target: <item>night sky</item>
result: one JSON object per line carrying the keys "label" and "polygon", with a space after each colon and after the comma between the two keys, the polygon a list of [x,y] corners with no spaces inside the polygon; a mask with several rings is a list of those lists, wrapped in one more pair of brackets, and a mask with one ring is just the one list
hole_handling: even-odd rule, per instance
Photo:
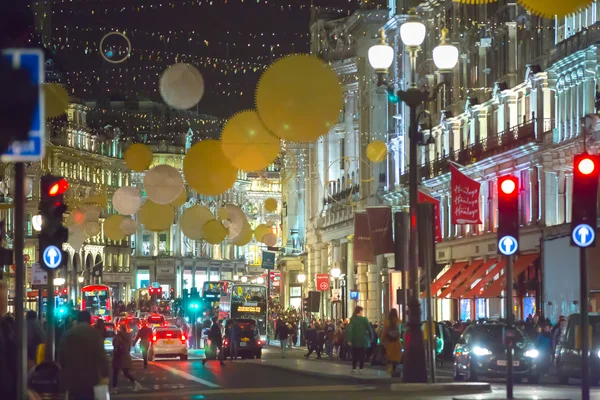
{"label": "night sky", "polygon": [[[72,94],[86,100],[96,99],[110,95],[113,99],[125,97],[161,101],[158,85],[161,73],[174,62],[188,62],[198,67],[205,80],[206,88],[204,96],[197,108],[198,112],[226,118],[236,112],[253,107],[254,90],[262,72],[273,61],[285,54],[309,52],[310,0],[210,0],[70,0],[53,2],[53,45],[65,76],[67,85]],[[100,40],[107,32],[126,30],[132,46],[131,57],[118,65],[103,60],[98,51]],[[358,8],[358,0],[312,0],[313,5],[339,10],[342,16]],[[117,59],[125,51],[126,43],[120,36],[112,36],[104,42],[105,53],[112,50],[112,59]]]}

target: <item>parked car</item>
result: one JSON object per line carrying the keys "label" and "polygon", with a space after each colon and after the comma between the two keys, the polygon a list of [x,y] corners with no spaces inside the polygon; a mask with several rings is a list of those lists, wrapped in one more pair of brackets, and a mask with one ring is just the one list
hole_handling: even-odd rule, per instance
{"label": "parked car", "polygon": [[178,357],[182,360],[188,360],[188,352],[187,337],[180,328],[172,326],[170,327],[158,327],[153,329],[153,333],[148,355],[150,360],[153,360],[157,358],[169,358]]}
{"label": "parked car", "polygon": [[[581,314],[572,314],[567,319],[565,331],[555,350],[556,373],[561,384],[568,384],[571,377],[581,379],[582,374],[581,363],[581,341],[580,334]],[[600,313],[590,313],[588,319],[591,330],[591,344],[589,361],[590,367],[590,376],[592,382],[600,382]]]}
{"label": "parked car", "polygon": [[[255,320],[251,319],[235,319],[240,327],[241,331],[237,356],[243,358],[253,358],[255,357],[259,359],[262,357],[262,348],[264,344],[260,338],[260,334],[257,329]],[[225,357],[230,357],[230,352],[232,345],[230,337],[230,329],[233,324],[234,319],[227,319],[223,324],[223,349]]]}
{"label": "parked car", "polygon": [[112,355],[114,350],[113,344],[113,340],[116,335],[116,332],[115,325],[111,323],[107,323],[105,324],[106,332],[106,336],[104,340],[104,348],[108,355]]}
{"label": "parked car", "polygon": [[[477,381],[481,378],[505,378],[507,366],[506,348],[504,344],[504,338],[506,327],[505,323],[491,322],[471,324],[465,330],[454,349],[454,380],[459,381],[465,379],[472,381]],[[514,328],[516,344],[514,348],[513,369],[515,380],[519,381],[525,379],[534,384],[539,382],[539,376],[537,360],[539,353],[534,347],[524,336],[520,330]]]}
{"label": "parked car", "polygon": [[159,314],[151,314],[147,316],[146,320],[149,327],[162,327],[167,325],[166,321],[164,316]]}

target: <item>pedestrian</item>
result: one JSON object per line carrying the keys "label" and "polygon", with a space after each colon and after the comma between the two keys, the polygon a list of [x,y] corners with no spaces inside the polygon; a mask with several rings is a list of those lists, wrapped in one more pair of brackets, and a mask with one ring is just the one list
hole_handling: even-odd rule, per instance
{"label": "pedestrian", "polygon": [[551,327],[549,324],[545,324],[542,329],[542,330],[537,336],[535,340],[535,349],[539,351],[538,358],[538,364],[542,373],[548,373],[548,368],[551,364],[553,355],[553,336],[551,331]]}
{"label": "pedestrian", "polygon": [[388,372],[392,377],[394,375],[397,365],[402,361],[402,349],[400,323],[397,310],[392,308],[383,324],[383,329],[380,338],[385,350],[388,367],[387,366]]}
{"label": "pedestrian", "polygon": [[335,327],[333,323],[333,321],[329,321],[326,326],[325,331],[325,351],[327,355],[328,355],[330,359],[333,359],[333,354],[335,334]]}
{"label": "pedestrian", "polygon": [[8,315],[0,319],[0,354],[2,355],[0,358],[0,392],[5,399],[17,399],[17,389],[16,385],[17,379],[16,372],[17,368],[16,366],[17,354],[15,324],[13,319]]}
{"label": "pedestrian", "polygon": [[314,350],[317,354],[317,359],[321,358],[320,348],[318,342],[318,335],[315,322],[313,321],[310,325],[309,329],[307,330],[305,335],[308,349],[308,353],[303,356],[308,359]]}
{"label": "pedestrian", "polygon": [[37,350],[39,345],[45,342],[45,336],[40,324],[37,318],[37,312],[31,310],[26,313],[27,333],[27,350],[28,370],[30,370],[37,365]]}
{"label": "pedestrian", "polygon": [[356,366],[359,365],[359,373],[363,371],[366,355],[366,351],[371,344],[373,334],[371,326],[367,318],[363,316],[363,307],[357,305],[354,310],[353,315],[348,326],[348,344],[352,350],[352,373],[356,373]]}
{"label": "pedestrian", "polygon": [[98,330],[104,339],[105,338],[108,336],[104,320],[101,318],[99,318],[96,322],[94,326],[94,328]]}
{"label": "pedestrian", "polygon": [[109,375],[109,364],[104,348],[104,339],[98,330],[91,326],[91,314],[87,311],[81,311],[77,317],[77,322],[73,328],[66,332],[60,342],[58,359],[61,366],[61,382],[70,400],[94,400],[94,387],[98,385],[108,385]]}
{"label": "pedestrian", "polygon": [[133,376],[129,372],[132,367],[132,362],[130,353],[132,341],[131,336],[127,331],[126,324],[121,324],[117,334],[113,339],[113,355],[112,366],[113,372],[112,393],[117,393],[117,388],[119,371],[122,370],[125,376],[133,385],[133,390],[138,391],[142,388],[141,384],[135,380]]}
{"label": "pedestrian", "polygon": [[[218,358],[222,367],[226,365],[223,360],[224,358],[223,343],[221,330],[218,321],[218,317],[212,317],[212,324],[208,333],[208,338],[210,341],[210,349],[213,354],[216,354],[217,349],[219,350],[219,354]],[[208,360],[205,355],[205,357],[202,361],[202,365],[204,366]]]}
{"label": "pedestrian", "polygon": [[230,353],[231,361],[237,359],[240,341],[242,332],[237,320],[233,320],[233,323],[230,328],[229,338],[230,344]]}
{"label": "pedestrian", "polygon": [[552,345],[553,355],[559,342],[561,341],[564,330],[564,328],[566,324],[566,317],[564,316],[560,316],[559,318],[559,322],[554,326],[551,332],[552,334]]}
{"label": "pedestrian", "polygon": [[279,338],[281,350],[281,357],[286,359],[285,355],[286,357],[287,344],[289,336],[289,330],[285,323],[281,320],[278,320],[277,326],[275,334],[275,339],[277,340]]}
{"label": "pedestrian", "polygon": [[148,363],[148,352],[150,345],[152,333],[152,329],[147,325],[147,320],[142,320],[142,327],[138,331],[135,337],[133,344],[134,348],[139,339],[140,343],[140,347],[143,358],[144,369],[147,369]]}

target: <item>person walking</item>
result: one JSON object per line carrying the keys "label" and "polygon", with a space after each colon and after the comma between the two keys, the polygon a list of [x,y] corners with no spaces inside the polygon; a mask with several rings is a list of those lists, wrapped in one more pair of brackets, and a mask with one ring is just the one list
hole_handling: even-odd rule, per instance
{"label": "person walking", "polygon": [[[211,326],[208,334],[208,338],[210,341],[211,352],[215,354],[218,348],[219,354],[218,358],[221,366],[226,366],[223,360],[224,356],[222,335],[220,327],[218,323],[218,317],[213,317]],[[202,361],[202,365],[204,366],[208,360],[205,355],[205,357]]]}
{"label": "person walking", "polygon": [[136,381],[129,371],[132,367],[132,362],[130,352],[131,345],[132,343],[131,336],[127,331],[125,324],[121,324],[117,334],[113,339],[113,348],[114,346],[112,364],[113,372],[112,393],[117,393],[117,388],[119,371],[122,370],[125,376],[134,386],[134,391],[138,391],[143,388],[140,383]]}
{"label": "person walking", "polygon": [[317,359],[321,358],[321,355],[318,340],[318,335],[316,327],[314,320],[310,325],[309,329],[307,330],[305,335],[308,349],[308,353],[304,355],[305,358],[309,358],[313,351],[316,351],[317,355]]}
{"label": "person walking", "polygon": [[371,344],[371,339],[373,335],[371,325],[366,317],[363,316],[363,307],[357,305],[353,311],[353,315],[348,326],[348,344],[352,350],[352,373],[356,373],[356,366],[359,365],[359,373],[361,373],[364,367],[366,351]]}
{"label": "person walking", "polygon": [[104,340],[99,331],[91,326],[91,314],[87,311],[82,311],[77,315],[77,324],[63,335],[58,350],[58,360],[61,366],[61,382],[70,400],[94,400],[94,387],[98,385],[108,385],[109,375],[109,364],[104,348]]}
{"label": "person walking", "polygon": [[334,322],[330,320],[327,324],[325,328],[325,351],[328,356],[329,356],[330,360],[333,359],[334,342],[336,330],[335,329]]}
{"label": "person walking", "polygon": [[37,350],[39,345],[45,342],[45,336],[41,326],[37,318],[37,313],[31,310],[26,313],[27,335],[27,350],[28,370],[30,370],[37,365]]}
{"label": "person walking", "polygon": [[538,350],[539,354],[537,361],[538,361],[539,369],[541,373],[545,374],[549,372],[549,368],[552,363],[553,353],[553,336],[551,332],[551,325],[546,323],[543,327],[541,332],[539,332],[535,340],[535,348]]}
{"label": "person walking", "polygon": [[388,318],[384,321],[382,330],[380,336],[381,341],[385,349],[388,367],[387,366],[388,372],[392,377],[394,375],[397,365],[402,361],[402,347],[400,325],[400,321],[398,317],[398,311],[393,307],[388,314]]}
{"label": "person walking", "polygon": [[147,321],[143,319],[142,323],[142,327],[138,331],[135,337],[133,345],[135,347],[136,343],[140,340],[140,347],[143,358],[144,369],[147,369],[148,363],[148,352],[150,345],[152,333],[152,329],[147,325]]}
{"label": "person walking", "polygon": [[230,329],[229,337],[230,341],[230,353],[231,361],[237,359],[238,351],[242,332],[237,320],[233,320],[233,323]]}
{"label": "person walking", "polygon": [[282,320],[278,320],[277,326],[275,334],[275,339],[277,340],[279,338],[281,350],[281,357],[286,358],[287,345],[289,336],[289,330],[286,324]]}

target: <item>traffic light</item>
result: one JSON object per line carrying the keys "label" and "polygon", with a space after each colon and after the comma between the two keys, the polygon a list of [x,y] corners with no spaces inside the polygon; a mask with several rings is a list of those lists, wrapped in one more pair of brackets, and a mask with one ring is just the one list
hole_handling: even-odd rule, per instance
{"label": "traffic light", "polygon": [[581,247],[593,246],[595,243],[595,232],[597,224],[597,199],[598,185],[600,174],[600,156],[583,153],[574,156],[573,181],[572,206],[571,231],[572,244]]}
{"label": "traffic light", "polygon": [[309,311],[309,298],[307,297],[305,298],[303,298],[303,311],[305,312]]}
{"label": "traffic light", "polygon": [[513,176],[508,175],[498,178],[498,228],[497,232],[498,244],[498,249],[500,253],[508,256],[513,254],[518,250],[519,234],[519,179]]}
{"label": "traffic light", "polygon": [[64,199],[64,194],[68,188],[68,181],[62,177],[48,174],[41,177],[41,198],[39,208],[42,219],[42,227],[39,236],[40,265],[45,269],[55,269],[63,265],[63,258],[62,244],[68,240],[68,229],[63,226],[63,215],[67,208]]}

